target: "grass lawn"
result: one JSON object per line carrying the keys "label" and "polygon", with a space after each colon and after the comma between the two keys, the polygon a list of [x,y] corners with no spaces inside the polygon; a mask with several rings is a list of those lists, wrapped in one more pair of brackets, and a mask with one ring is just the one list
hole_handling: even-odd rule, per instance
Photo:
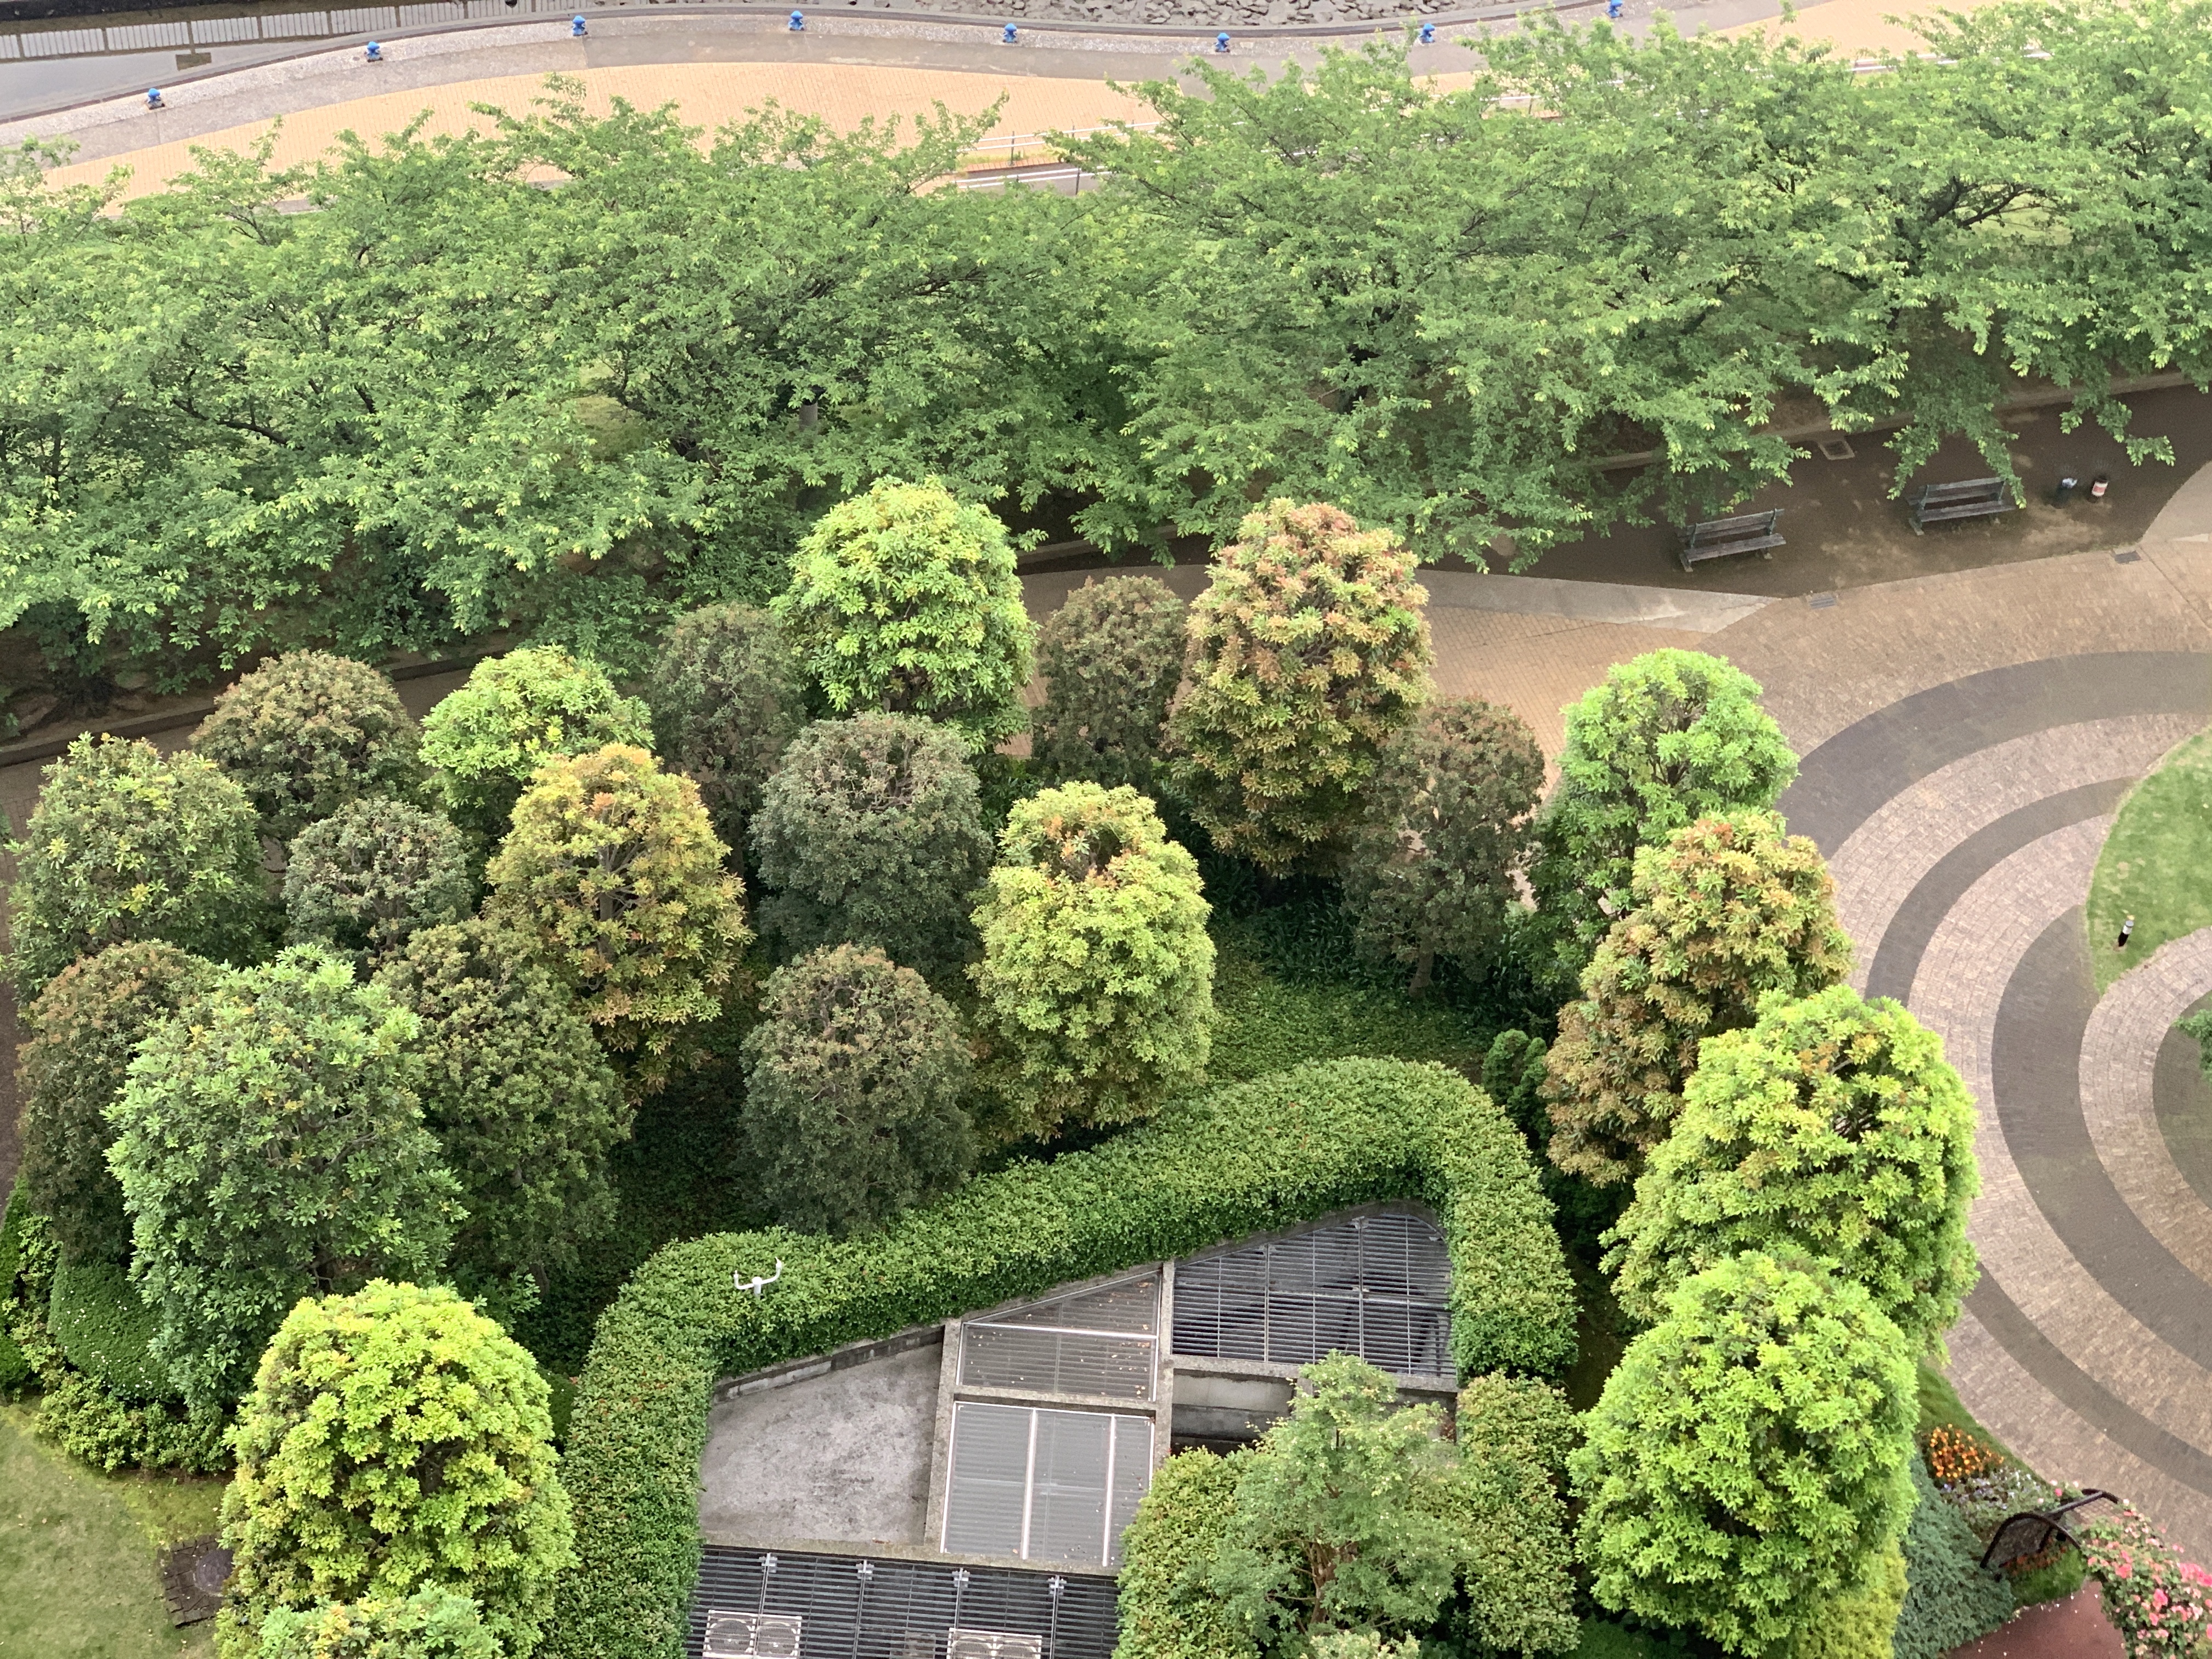
{"label": "grass lawn", "polygon": [[[2127,969],[2144,960],[2163,943],[2212,925],[2212,732],[2183,743],[2127,797],[2101,852],[2087,902],[2086,924],[2096,988],[2101,993]],[[2137,918],[2130,944],[2124,952],[2112,948],[2122,919],[2129,912]]]}
{"label": "grass lawn", "polygon": [[213,1652],[213,1624],[173,1629],[163,1602],[155,1559],[159,1545],[212,1532],[222,1481],[143,1475],[102,1476],[35,1440],[30,1429],[33,1409],[12,1404],[0,1408],[0,1654],[6,1659],[152,1659],[155,1656],[204,1656]]}

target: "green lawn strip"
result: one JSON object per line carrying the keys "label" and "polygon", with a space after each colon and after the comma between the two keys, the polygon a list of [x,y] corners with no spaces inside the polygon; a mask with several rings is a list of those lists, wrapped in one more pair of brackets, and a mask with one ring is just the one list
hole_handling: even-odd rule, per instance
{"label": "green lawn strip", "polygon": [[13,1404],[0,1408],[0,1657],[19,1659],[145,1659],[165,1655],[201,1659],[213,1650],[213,1624],[173,1628],[162,1599],[156,1562],[156,1543],[211,1531],[222,1482],[133,1475],[103,1477],[37,1441],[31,1431],[33,1408]]}
{"label": "green lawn strip", "polygon": [[[2160,945],[2212,924],[2212,732],[2185,741],[2128,795],[2100,853],[2087,907],[2087,942],[2096,988],[2101,993],[2126,969],[2147,959]],[[2125,951],[2114,948],[2119,926],[2128,913],[2136,916],[2136,927]]]}

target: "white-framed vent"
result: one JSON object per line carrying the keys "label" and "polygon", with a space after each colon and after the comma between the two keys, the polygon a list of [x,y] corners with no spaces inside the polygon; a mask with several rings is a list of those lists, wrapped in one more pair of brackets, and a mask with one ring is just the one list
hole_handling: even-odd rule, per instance
{"label": "white-framed vent", "polygon": [[1158,1396],[1160,1274],[1150,1272],[963,1321],[957,1386],[963,1389],[1069,1395],[1150,1402]]}
{"label": "white-framed vent", "polygon": [[708,1612],[701,1659],[799,1659],[802,1620],[799,1616],[710,1608]]}
{"label": "white-framed vent", "polygon": [[945,1659],[1042,1659],[1044,1639],[1040,1634],[955,1627],[946,1632]]}
{"label": "white-framed vent", "polygon": [[1176,1354],[1303,1365],[1334,1351],[1348,1352],[1398,1376],[1451,1376],[1449,1256],[1442,1231],[1430,1218],[1407,1210],[1391,1210],[1341,1218],[1270,1241],[1221,1247],[1176,1264],[1172,1346]]}
{"label": "white-framed vent", "polygon": [[1129,1415],[961,1401],[955,1406],[941,1545],[947,1553],[1002,1557],[1071,1565],[1118,1566],[1121,1539],[1150,1482],[1155,1426],[1148,1418]]}

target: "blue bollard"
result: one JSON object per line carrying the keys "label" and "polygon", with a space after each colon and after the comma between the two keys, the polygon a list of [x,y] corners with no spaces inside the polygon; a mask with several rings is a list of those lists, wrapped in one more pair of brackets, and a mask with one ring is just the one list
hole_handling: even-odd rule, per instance
{"label": "blue bollard", "polygon": [[1016,26],[1011,22],[1007,22],[1003,25],[1001,39],[1001,44],[1012,45],[1018,43],[1018,33]]}
{"label": "blue bollard", "polygon": [[1228,54],[1231,50],[1231,38],[1228,32],[1223,31],[1217,34],[1214,45],[1214,52],[1218,54]]}
{"label": "blue bollard", "polygon": [[572,21],[571,35],[573,39],[582,39],[587,36],[586,19],[581,15],[576,15]]}
{"label": "blue bollard", "polygon": [[146,94],[146,106],[150,110],[165,108],[161,90],[157,88],[149,88]]}
{"label": "blue bollard", "polygon": [[384,61],[380,43],[373,40],[367,43],[365,56],[367,62],[374,64]]}
{"label": "blue bollard", "polygon": [[1425,22],[1420,26],[1419,35],[1419,43],[1424,45],[1432,45],[1435,40],[1435,28],[1433,23]]}
{"label": "blue bollard", "polygon": [[789,15],[788,27],[791,32],[803,32],[805,25],[803,11],[794,9]]}

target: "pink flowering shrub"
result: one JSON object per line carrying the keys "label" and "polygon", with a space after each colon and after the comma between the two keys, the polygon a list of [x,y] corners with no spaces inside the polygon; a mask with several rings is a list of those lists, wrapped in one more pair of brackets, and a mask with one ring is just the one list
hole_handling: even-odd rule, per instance
{"label": "pink flowering shrub", "polygon": [[2204,1659],[2212,1653],[2212,1573],[2185,1559],[2131,1506],[2121,1504],[2117,1514],[2106,1514],[2078,1531],[2090,1573],[2100,1582],[2107,1616],[2120,1632],[2129,1659]]}

